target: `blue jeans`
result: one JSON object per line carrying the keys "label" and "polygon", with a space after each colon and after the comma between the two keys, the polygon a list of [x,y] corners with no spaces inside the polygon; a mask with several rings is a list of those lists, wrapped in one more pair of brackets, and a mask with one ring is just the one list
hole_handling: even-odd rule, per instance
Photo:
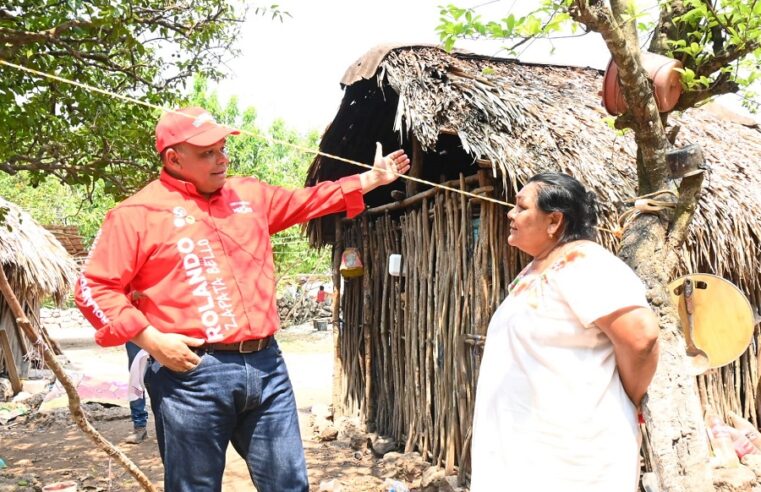
{"label": "blue jeans", "polygon": [[156,422],[156,433],[164,468],[164,487],[167,492],[220,492],[227,446],[230,442],[247,464],[253,482],[259,492],[308,492],[308,481],[295,401],[285,362],[274,339],[266,349],[253,353],[222,352],[204,353],[198,366],[185,374],[174,372],[151,360],[145,378]]}
{"label": "blue jeans", "polygon": [[[145,407],[145,398],[130,401],[131,419],[135,428],[144,428],[147,426],[148,414]],[[127,342],[125,347],[128,355],[128,368],[130,368],[137,354],[142,348],[131,342]]]}

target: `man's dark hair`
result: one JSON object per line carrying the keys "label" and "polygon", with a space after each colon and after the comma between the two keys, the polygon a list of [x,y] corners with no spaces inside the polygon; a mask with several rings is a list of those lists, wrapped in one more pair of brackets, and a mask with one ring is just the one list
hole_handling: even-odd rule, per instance
{"label": "man's dark hair", "polygon": [[537,182],[537,207],[546,213],[558,211],[564,215],[564,226],[560,238],[560,244],[582,239],[595,241],[597,234],[596,228],[597,222],[597,201],[594,193],[588,192],[578,180],[566,174],[545,172],[529,178],[528,183]]}

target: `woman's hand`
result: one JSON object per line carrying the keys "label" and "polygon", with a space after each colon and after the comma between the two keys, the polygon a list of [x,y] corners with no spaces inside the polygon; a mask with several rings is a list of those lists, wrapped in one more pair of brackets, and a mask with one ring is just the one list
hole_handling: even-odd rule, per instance
{"label": "woman's hand", "polygon": [[632,402],[639,407],[656,370],[659,353],[658,338],[659,331],[658,320],[651,309],[643,307],[629,307],[600,318],[594,322],[611,340],[613,344],[619,374],[623,387]]}

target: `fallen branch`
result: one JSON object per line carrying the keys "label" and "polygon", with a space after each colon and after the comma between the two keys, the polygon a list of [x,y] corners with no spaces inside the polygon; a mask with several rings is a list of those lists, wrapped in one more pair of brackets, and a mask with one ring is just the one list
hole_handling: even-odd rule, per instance
{"label": "fallen branch", "polygon": [[0,266],[0,290],[16,319],[18,325],[33,344],[41,348],[45,362],[61,383],[67,393],[69,409],[73,419],[83,432],[91,438],[99,448],[103,450],[108,456],[115,459],[132,475],[145,491],[157,492],[157,490],[144,473],[122,452],[100,434],[89,422],[81,407],[81,401],[72,381],[58,362],[53,352],[37,332],[27,318],[21,305],[11,288],[3,268]]}

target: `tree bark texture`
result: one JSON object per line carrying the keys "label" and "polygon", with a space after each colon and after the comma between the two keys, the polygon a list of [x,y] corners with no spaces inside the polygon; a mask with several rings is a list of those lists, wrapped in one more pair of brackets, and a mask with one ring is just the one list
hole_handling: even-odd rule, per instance
{"label": "tree bark texture", "polygon": [[676,264],[676,254],[668,250],[666,234],[667,223],[666,218],[653,214],[639,216],[626,231],[621,246],[619,256],[636,271],[648,287],[648,298],[659,319],[661,329],[659,341],[661,350],[657,370],[642,408],[650,439],[649,458],[659,482],[661,491],[677,492],[712,491],[713,487],[709,465],[709,454],[704,423],[695,378],[687,370],[685,346],[676,312],[670,304],[666,287]]}

